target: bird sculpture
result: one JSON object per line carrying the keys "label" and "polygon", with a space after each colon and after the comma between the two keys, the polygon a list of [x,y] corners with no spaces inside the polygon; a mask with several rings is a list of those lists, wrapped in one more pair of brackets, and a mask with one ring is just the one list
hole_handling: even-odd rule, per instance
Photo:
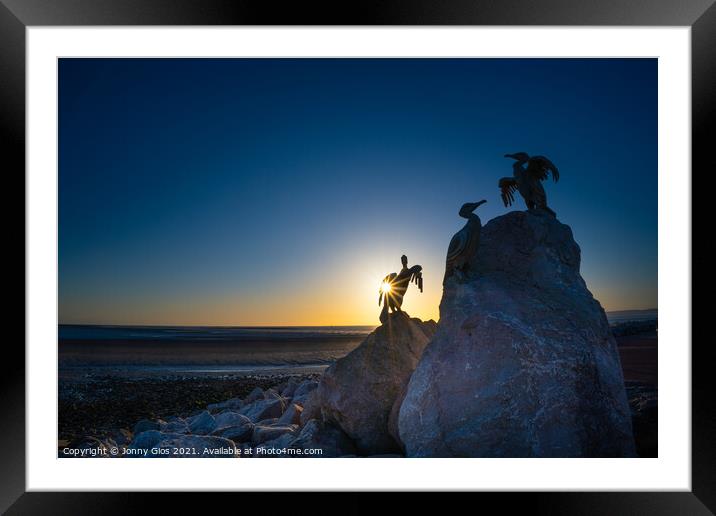
{"label": "bird sculpture", "polygon": [[379,292],[379,306],[383,303],[383,309],[380,315],[380,319],[383,323],[387,321],[389,307],[393,313],[397,312],[401,312],[401,308],[404,297],[410,282],[413,281],[418,287],[421,293],[423,289],[422,266],[416,265],[408,268],[408,260],[406,255],[401,256],[402,268],[400,272],[388,274],[383,280]]}
{"label": "bird sculpture", "polygon": [[515,160],[512,177],[504,177],[500,179],[498,185],[501,191],[501,197],[505,206],[511,206],[514,201],[514,193],[518,191],[523,198],[529,210],[541,209],[556,217],[555,212],[547,206],[546,194],[542,182],[548,178],[550,174],[556,183],[559,179],[559,172],[556,166],[547,158],[543,156],[535,156],[531,157],[526,153],[521,152],[513,154],[508,154],[504,156]]}
{"label": "bird sculpture", "polygon": [[479,245],[482,224],[480,219],[473,211],[486,202],[486,200],[480,200],[482,201],[463,204],[459,212],[459,216],[467,219],[467,223],[452,238],[448,248],[446,260],[446,268],[443,283],[451,276],[456,273],[462,277],[467,271],[470,262],[476,255]]}

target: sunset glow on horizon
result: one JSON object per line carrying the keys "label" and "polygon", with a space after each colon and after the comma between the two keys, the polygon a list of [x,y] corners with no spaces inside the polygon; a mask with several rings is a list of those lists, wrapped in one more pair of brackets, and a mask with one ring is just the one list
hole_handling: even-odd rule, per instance
{"label": "sunset glow on horizon", "polygon": [[400,255],[423,267],[424,293],[411,283],[402,307],[411,317],[438,320],[446,253],[451,238],[466,222],[457,213],[464,202],[488,199],[478,214],[484,223],[513,209],[525,209],[521,198],[509,210],[500,202],[497,180],[511,173],[511,163],[503,154],[522,151],[549,156],[561,170],[560,182],[545,184],[549,201],[560,221],[570,226],[582,252],[581,272],[591,292],[607,311],[657,308],[657,63],[649,59],[59,59],[59,322],[63,324],[226,326],[330,326],[379,324],[379,293],[384,276],[401,270]]}

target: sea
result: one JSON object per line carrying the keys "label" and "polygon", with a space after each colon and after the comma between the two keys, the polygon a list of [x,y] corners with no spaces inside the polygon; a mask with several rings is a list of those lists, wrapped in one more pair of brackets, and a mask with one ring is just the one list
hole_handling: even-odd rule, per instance
{"label": "sea", "polygon": [[[320,372],[355,348],[376,326],[259,327],[137,326],[86,325],[58,325],[58,365],[60,380],[100,376],[152,377],[157,376],[232,376],[284,374]],[[632,321],[657,320],[657,310],[607,312],[608,319],[613,326]]]}

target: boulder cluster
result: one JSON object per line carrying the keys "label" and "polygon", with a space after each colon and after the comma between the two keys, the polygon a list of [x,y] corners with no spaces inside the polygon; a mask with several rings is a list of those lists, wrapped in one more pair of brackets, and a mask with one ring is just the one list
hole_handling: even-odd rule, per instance
{"label": "boulder cluster", "polygon": [[316,456],[335,457],[355,454],[355,448],[351,439],[339,428],[324,421],[307,417],[305,408],[309,406],[318,386],[318,381],[310,379],[299,382],[293,378],[274,387],[264,390],[258,387],[244,398],[235,398],[209,405],[202,411],[190,417],[171,417],[166,419],[142,420],[136,423],[132,432],[125,430],[118,431],[107,439],[87,438],[81,443],[73,443],[73,448],[102,450],[101,456],[144,457],[270,457],[299,456],[303,450],[320,450]]}
{"label": "boulder cluster", "polygon": [[116,444],[124,444],[127,450],[186,450],[194,457],[197,450],[230,450],[246,449],[281,450],[281,454],[262,453],[251,456],[300,456],[289,451],[320,449],[322,457],[363,456],[451,457],[627,457],[636,455],[631,419],[616,342],[601,306],[589,291],[579,272],[581,253],[570,228],[544,212],[512,212],[492,220],[482,228],[480,245],[458,273],[445,280],[439,323],[411,318],[404,312],[393,313],[353,351],[330,366],[318,380],[290,381],[264,391],[258,387],[244,399],[237,398],[211,405],[194,417],[138,422],[132,435],[118,434]]}

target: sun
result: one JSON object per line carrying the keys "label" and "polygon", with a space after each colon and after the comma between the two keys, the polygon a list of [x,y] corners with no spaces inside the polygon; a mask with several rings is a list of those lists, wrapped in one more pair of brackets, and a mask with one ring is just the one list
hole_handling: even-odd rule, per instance
{"label": "sun", "polygon": [[383,282],[380,287],[380,292],[386,294],[390,293],[392,290],[392,286],[391,284],[387,282]]}

